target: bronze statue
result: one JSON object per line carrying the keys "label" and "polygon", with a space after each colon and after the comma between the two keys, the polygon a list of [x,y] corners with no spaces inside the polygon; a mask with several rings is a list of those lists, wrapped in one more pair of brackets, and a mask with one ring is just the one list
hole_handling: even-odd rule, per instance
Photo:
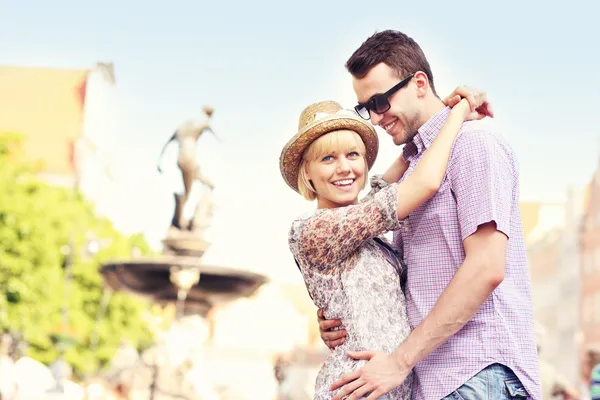
{"label": "bronze statue", "polygon": [[184,186],[184,194],[179,194],[175,193],[175,210],[171,225],[180,230],[190,230],[191,224],[184,224],[182,220],[183,210],[191,192],[192,186],[194,181],[198,181],[207,186],[210,190],[214,189],[214,184],[206,177],[201,173],[199,165],[196,160],[196,153],[197,143],[201,135],[206,131],[212,133],[218,141],[218,137],[214,132],[209,125],[214,109],[209,106],[203,106],[203,112],[206,117],[204,121],[199,122],[188,120],[181,124],[164,146],[159,157],[157,169],[162,174],[161,161],[165,151],[169,144],[173,141],[177,141],[179,145],[178,157],[177,164],[182,174]]}

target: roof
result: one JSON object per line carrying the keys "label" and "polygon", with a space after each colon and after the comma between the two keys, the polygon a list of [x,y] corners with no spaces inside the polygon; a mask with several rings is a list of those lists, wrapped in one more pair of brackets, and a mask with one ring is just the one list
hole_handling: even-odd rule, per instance
{"label": "roof", "polygon": [[83,135],[84,107],[88,70],[80,69],[62,69],[8,66],[0,66],[0,132],[13,132],[25,134],[24,154],[29,160],[39,163],[39,172],[66,176],[75,174],[73,159],[74,142]]}

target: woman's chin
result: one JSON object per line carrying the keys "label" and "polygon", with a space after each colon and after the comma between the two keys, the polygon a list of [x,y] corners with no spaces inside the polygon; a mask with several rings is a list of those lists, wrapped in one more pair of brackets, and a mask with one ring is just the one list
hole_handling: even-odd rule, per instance
{"label": "woman's chin", "polygon": [[340,196],[335,202],[341,207],[343,207],[356,204],[358,203],[358,194],[354,194],[356,195]]}

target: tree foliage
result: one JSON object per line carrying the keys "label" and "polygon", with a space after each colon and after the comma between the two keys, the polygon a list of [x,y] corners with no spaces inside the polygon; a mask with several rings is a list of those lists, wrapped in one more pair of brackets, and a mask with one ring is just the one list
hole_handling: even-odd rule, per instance
{"label": "tree foliage", "polygon": [[[110,360],[122,340],[127,339],[139,348],[149,345],[153,336],[145,321],[149,308],[147,303],[138,298],[119,292],[112,294],[101,323],[96,324],[99,308],[105,291],[99,268],[100,263],[115,258],[130,257],[134,247],[147,254],[150,250],[142,235],[126,236],[116,231],[107,219],[98,217],[82,196],[71,188],[51,186],[40,181],[21,155],[22,135],[0,133],[0,331],[17,333],[27,342],[27,355],[47,364],[57,359],[59,349],[55,342],[56,336],[67,336],[75,339],[75,344],[66,350],[65,357],[78,375],[90,373]],[[61,310],[66,300],[68,305],[68,325],[63,324]],[[71,285],[65,285],[66,266],[71,261]]]}

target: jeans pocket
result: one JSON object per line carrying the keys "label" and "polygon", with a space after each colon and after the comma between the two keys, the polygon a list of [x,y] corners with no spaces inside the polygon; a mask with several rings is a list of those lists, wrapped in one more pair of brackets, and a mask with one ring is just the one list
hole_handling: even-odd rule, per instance
{"label": "jeans pocket", "polygon": [[455,391],[453,392],[441,400],[466,400],[457,392],[459,391]]}
{"label": "jeans pocket", "polygon": [[525,399],[529,396],[524,386],[518,378],[510,379],[505,381],[505,385],[508,393],[509,399]]}

